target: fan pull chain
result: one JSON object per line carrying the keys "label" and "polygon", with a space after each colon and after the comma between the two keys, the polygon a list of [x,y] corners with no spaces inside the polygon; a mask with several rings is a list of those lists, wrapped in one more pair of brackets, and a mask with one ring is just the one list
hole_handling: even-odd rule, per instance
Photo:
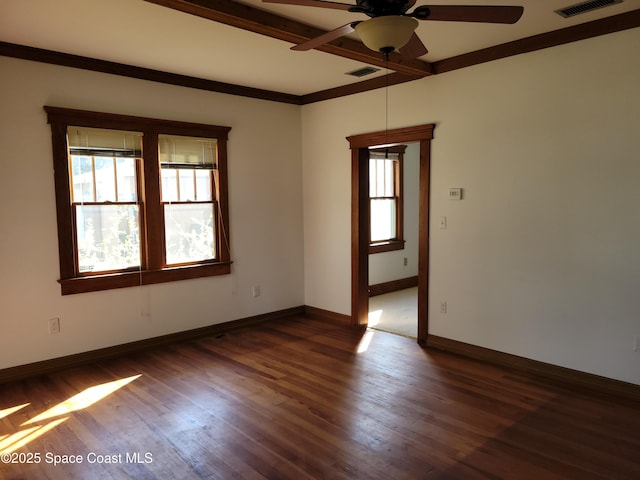
{"label": "fan pull chain", "polygon": [[389,52],[384,52],[385,66],[385,143],[387,143],[388,131],[388,125],[389,105],[388,101],[389,89],[389,70],[388,66],[389,58]]}

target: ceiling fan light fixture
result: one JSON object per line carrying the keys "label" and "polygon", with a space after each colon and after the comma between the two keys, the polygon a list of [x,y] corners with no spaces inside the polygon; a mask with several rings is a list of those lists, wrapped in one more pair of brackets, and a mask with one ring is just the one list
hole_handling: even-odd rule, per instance
{"label": "ceiling fan light fixture", "polygon": [[389,15],[372,18],[359,23],[355,28],[358,35],[364,44],[372,50],[387,53],[401,48],[408,43],[418,25],[418,21],[411,17],[396,15]]}

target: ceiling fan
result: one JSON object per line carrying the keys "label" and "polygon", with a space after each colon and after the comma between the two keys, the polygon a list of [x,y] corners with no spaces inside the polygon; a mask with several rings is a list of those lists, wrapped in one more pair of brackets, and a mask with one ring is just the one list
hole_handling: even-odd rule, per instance
{"label": "ceiling fan", "polygon": [[263,0],[264,3],[272,3],[337,9],[357,13],[363,13],[372,18],[362,21],[351,22],[294,46],[291,50],[311,50],[355,31],[366,46],[372,50],[381,52],[387,55],[396,49],[405,59],[414,59],[429,52],[415,32],[420,20],[497,23],[510,24],[516,23],[522,15],[524,8],[519,6],[455,5],[420,5],[411,12],[407,11],[415,5],[417,0],[356,0],[355,5],[324,0]]}

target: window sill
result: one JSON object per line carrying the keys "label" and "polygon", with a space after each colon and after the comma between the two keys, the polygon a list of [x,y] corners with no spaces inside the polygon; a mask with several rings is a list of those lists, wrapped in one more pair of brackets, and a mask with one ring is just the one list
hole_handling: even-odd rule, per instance
{"label": "window sill", "polygon": [[217,263],[167,268],[159,270],[146,270],[131,272],[90,276],[72,278],[59,280],[62,295],[66,295],[145,285],[214,276],[229,274],[231,270],[231,262]]}
{"label": "window sill", "polygon": [[403,240],[392,240],[390,241],[377,243],[369,245],[369,254],[383,253],[384,252],[400,250],[404,249],[405,241]]}

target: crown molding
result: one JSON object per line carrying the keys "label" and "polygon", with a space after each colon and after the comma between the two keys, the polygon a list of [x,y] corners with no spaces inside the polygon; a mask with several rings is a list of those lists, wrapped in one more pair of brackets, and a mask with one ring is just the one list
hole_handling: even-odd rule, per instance
{"label": "crown molding", "polygon": [[227,94],[291,104],[301,104],[301,96],[278,92],[183,75],[130,65],[32,47],[4,42],[0,42],[0,55],[10,57],[50,64],[64,66],[156,82]]}

